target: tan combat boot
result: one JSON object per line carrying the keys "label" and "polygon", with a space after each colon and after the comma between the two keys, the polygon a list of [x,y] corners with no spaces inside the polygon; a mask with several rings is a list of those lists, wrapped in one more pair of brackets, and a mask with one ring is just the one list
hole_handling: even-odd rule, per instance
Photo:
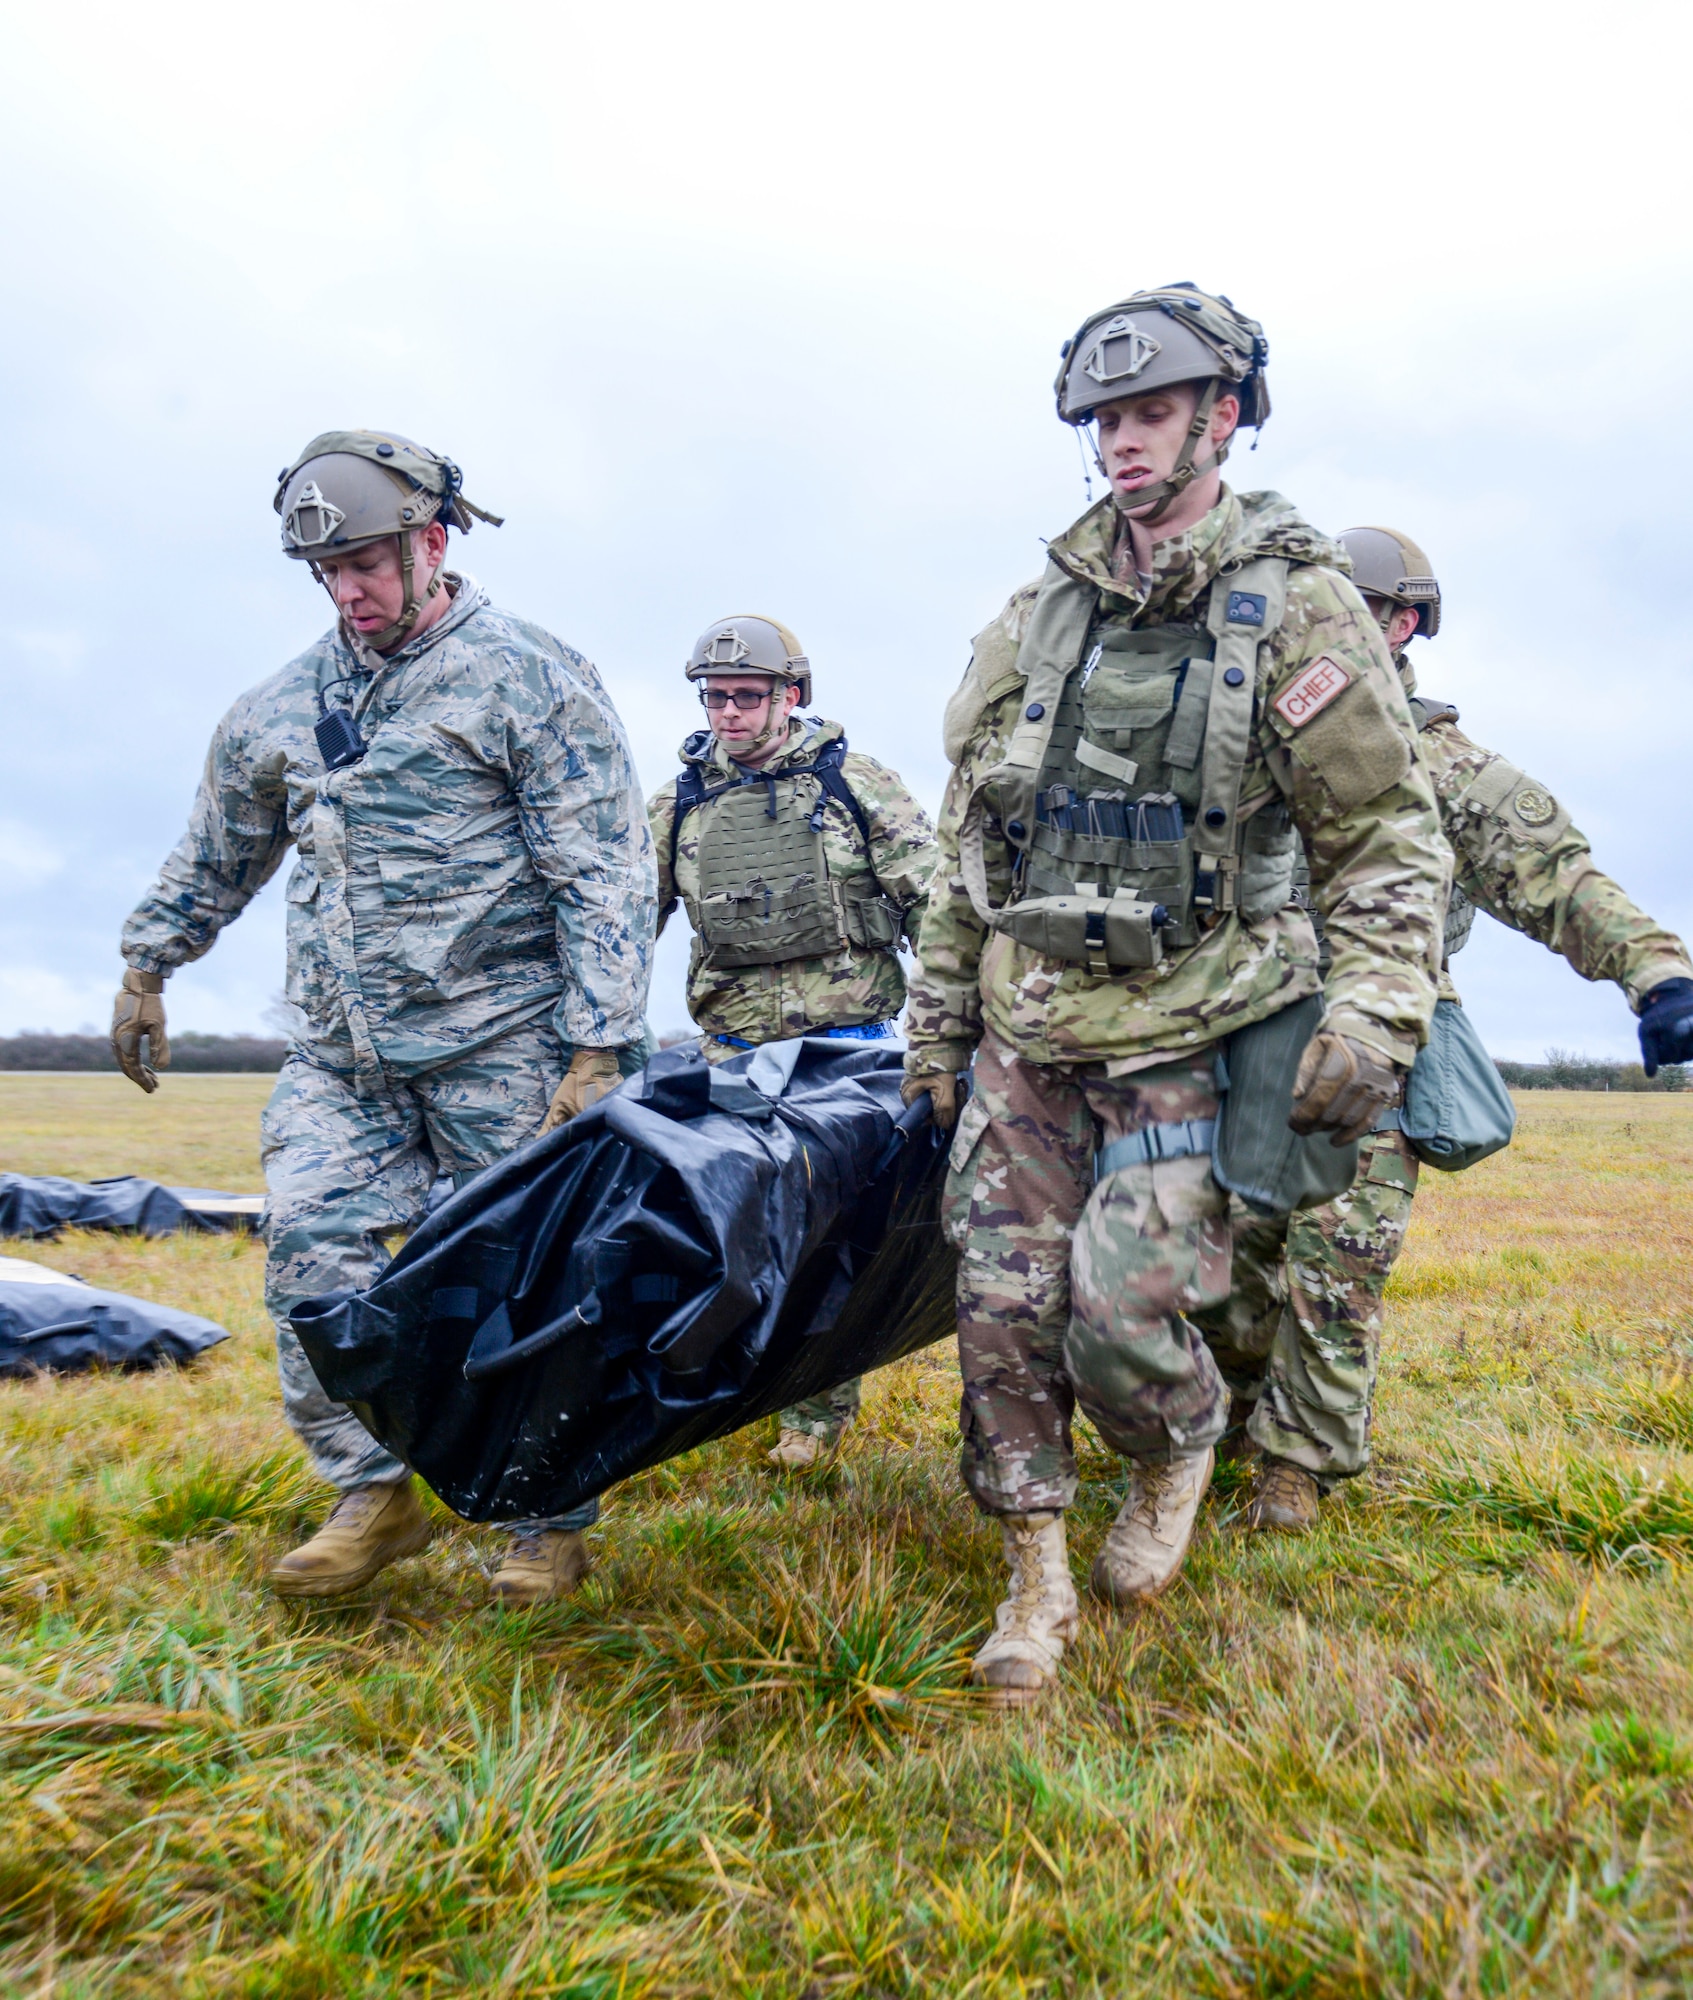
{"label": "tan combat boot", "polygon": [[504,1560],[491,1585],[495,1602],[509,1608],[526,1608],[568,1597],[591,1565],[583,1532],[553,1528],[526,1528],[515,1532]]}
{"label": "tan combat boot", "polygon": [[1065,1645],[1077,1635],[1080,1608],[1068,1565],[1064,1517],[1061,1511],[1002,1517],[1004,1552],[1011,1575],[1009,1594],[997,1610],[995,1628],[971,1664],[971,1681],[990,1690],[990,1704],[998,1709],[1031,1706],[1055,1679]]}
{"label": "tan combat boot", "polygon": [[783,1427],[780,1432],[777,1444],[767,1454],[768,1460],[780,1469],[798,1471],[807,1470],[819,1462],[832,1447],[814,1433]]}
{"label": "tan combat boot", "polygon": [[274,1593],[287,1598],[335,1597],[357,1590],[391,1562],[421,1552],[434,1533],[409,1477],[399,1482],[356,1488],[341,1495],[326,1522],[311,1539],[282,1558],[269,1572]]}
{"label": "tan combat boot", "polygon": [[1264,1529],[1303,1534],[1316,1527],[1320,1494],[1316,1479],[1305,1469],[1289,1461],[1266,1455],[1257,1469],[1252,1491],[1243,1516],[1247,1528]]}
{"label": "tan combat boot", "polygon": [[1129,1460],[1129,1491],[1091,1571],[1094,1594],[1117,1605],[1156,1597],[1173,1582],[1180,1571],[1194,1531],[1199,1506],[1211,1480],[1215,1454],[1209,1447],[1202,1455],[1158,1463]]}

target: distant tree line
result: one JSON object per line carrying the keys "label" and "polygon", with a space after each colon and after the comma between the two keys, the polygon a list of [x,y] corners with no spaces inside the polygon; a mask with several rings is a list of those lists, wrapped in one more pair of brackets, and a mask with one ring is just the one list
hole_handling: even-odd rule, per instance
{"label": "distant tree line", "polygon": [[[280,1070],[289,1044],[282,1038],[184,1033],[171,1035],[171,1073],[273,1073]],[[116,1072],[118,1067],[108,1039],[101,1035],[26,1032],[0,1038],[0,1071]]]}
{"label": "distant tree line", "polygon": [[1548,1048],[1542,1063],[1523,1063],[1494,1058],[1503,1081],[1512,1089],[1558,1089],[1592,1091],[1642,1092],[1681,1091],[1691,1087],[1687,1067],[1663,1065],[1654,1079],[1647,1079],[1641,1064],[1592,1059],[1566,1050]]}

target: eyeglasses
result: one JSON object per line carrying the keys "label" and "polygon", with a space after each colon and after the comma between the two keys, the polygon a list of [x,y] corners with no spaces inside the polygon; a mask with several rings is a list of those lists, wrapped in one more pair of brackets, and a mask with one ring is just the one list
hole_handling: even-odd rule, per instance
{"label": "eyeglasses", "polygon": [[751,712],[770,700],[772,691],[702,689],[699,696],[702,704],[708,712],[718,712],[724,709],[732,702],[740,712]]}

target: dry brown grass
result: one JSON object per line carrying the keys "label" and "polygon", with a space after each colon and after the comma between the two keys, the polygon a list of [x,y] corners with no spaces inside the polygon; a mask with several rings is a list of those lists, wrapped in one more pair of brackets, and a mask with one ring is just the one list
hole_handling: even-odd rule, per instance
{"label": "dry brown grass", "polygon": [[[84,1237],[24,1253],[221,1316],[238,1336],[191,1375],[11,1386],[0,1397],[0,1991],[78,1995],[1215,1995],[1681,1994],[1693,1987],[1693,1687],[1688,1660],[1693,1338],[1693,1100],[1530,1095],[1514,1151],[1464,1177],[1429,1176],[1390,1320],[1378,1472],[1327,1506],[1319,1533],[1293,1543],[1240,1536],[1220,1495],[1180,1588],[1131,1618],[1091,1610],[1060,1698],[1032,1718],[992,1718],[959,1696],[960,1668],[995,1600],[993,1539],[961,1498],[953,1466],[957,1371],[937,1350],[877,1377],[861,1430],[829,1476],[776,1482],[747,1434],[646,1475],[610,1500],[594,1576],[576,1601],[523,1619],[485,1608],[490,1535],[458,1525],[342,1610],[287,1609],[265,1595],[261,1572],[320,1505],[276,1416],[254,1246],[212,1239],[145,1246]],[[233,1125],[254,1112],[264,1079],[237,1079],[249,1109],[196,1080],[133,1109],[174,1130],[167,1177],[250,1187]],[[104,1106],[76,1141],[55,1141],[49,1080],[0,1079],[0,1118],[33,1121],[75,1171],[158,1168],[161,1154],[98,1155]],[[1113,1510],[1111,1462],[1091,1447],[1073,1547],[1082,1569]],[[64,1079],[65,1103],[85,1122],[103,1079]]]}

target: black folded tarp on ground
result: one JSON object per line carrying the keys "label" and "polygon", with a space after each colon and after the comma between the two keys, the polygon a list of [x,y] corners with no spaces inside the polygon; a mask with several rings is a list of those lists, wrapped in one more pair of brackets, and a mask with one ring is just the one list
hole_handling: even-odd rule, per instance
{"label": "black folded tarp on ground", "polygon": [[945,1141],[927,1121],[927,1100],[902,1111],[900,1055],[884,1046],[815,1038],[774,1044],[720,1066],[707,1066],[696,1045],[671,1049],[578,1119],[486,1170],[425,1221],[375,1287],[307,1302],[292,1321],[322,1385],[464,1517],[498,1521],[561,1512],[638,1471],[953,1332],[954,1253],[938,1227]]}
{"label": "black folded tarp on ground", "polygon": [[0,1256],[0,1376],[74,1372],[97,1367],[151,1368],[165,1361],[184,1363],[229,1337],[224,1328],[202,1317],[126,1295],[108,1292],[21,1259]]}
{"label": "black folded tarp on ground", "polygon": [[0,1173],[0,1236],[47,1238],[66,1227],[136,1231],[153,1238],[187,1230],[222,1232],[257,1229],[263,1197],[196,1188],[170,1187],[132,1175],[84,1183],[61,1177]]}

